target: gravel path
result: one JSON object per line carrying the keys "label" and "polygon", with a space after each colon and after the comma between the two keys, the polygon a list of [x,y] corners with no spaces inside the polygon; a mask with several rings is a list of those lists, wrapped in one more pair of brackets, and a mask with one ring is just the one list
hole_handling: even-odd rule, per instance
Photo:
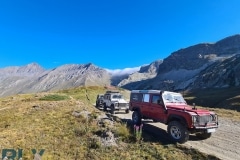
{"label": "gravel path", "polygon": [[[225,118],[223,118],[219,117],[219,127],[216,132],[212,134],[211,138],[205,140],[201,140],[197,139],[194,135],[190,136],[190,140],[185,143],[182,145],[189,147],[189,148],[193,147],[193,148],[197,149],[203,153],[214,155],[223,160],[240,160],[240,121],[235,121]],[[167,126],[163,124],[159,123],[153,123],[150,121],[145,121],[145,126],[144,130],[148,132],[153,133],[155,136],[158,135],[163,143],[167,143],[169,142],[169,138],[166,132]],[[131,116],[132,112],[128,113],[130,114],[120,113],[114,115],[122,119],[131,120]]]}
{"label": "gravel path", "polygon": [[195,148],[204,153],[215,155],[221,159],[226,160],[235,160],[240,159],[240,146],[239,148],[240,142],[240,121],[233,121],[229,119],[223,118],[219,118],[219,122],[220,126],[219,127],[215,133],[213,133],[212,137],[206,140],[193,141],[189,141],[183,145]]}

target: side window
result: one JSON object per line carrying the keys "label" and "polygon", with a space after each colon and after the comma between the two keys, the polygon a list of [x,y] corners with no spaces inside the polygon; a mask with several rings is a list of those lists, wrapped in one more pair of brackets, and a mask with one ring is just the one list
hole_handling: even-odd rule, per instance
{"label": "side window", "polygon": [[149,102],[149,99],[150,95],[148,94],[143,94],[143,102]]}
{"label": "side window", "polygon": [[104,100],[105,99],[109,100],[110,98],[110,94],[109,96],[108,94],[104,96]]}
{"label": "side window", "polygon": [[152,98],[152,103],[157,104],[158,104],[158,100],[160,100],[160,95],[153,95]]}
{"label": "side window", "polygon": [[131,93],[131,101],[141,102],[142,100],[142,94],[137,93],[133,93],[132,95]]}

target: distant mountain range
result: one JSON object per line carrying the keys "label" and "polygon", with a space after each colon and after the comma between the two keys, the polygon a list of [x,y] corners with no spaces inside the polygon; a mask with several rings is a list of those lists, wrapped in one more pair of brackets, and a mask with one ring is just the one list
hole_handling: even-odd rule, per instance
{"label": "distant mountain range", "polygon": [[138,82],[127,83],[121,87],[131,89],[152,89],[177,90],[191,89],[204,88],[215,88],[230,87],[239,86],[240,80],[240,35],[234,35],[221,40],[213,44],[207,43],[198,44],[184,49],[181,49],[173,53],[165,59],[163,61],[158,68],[157,74],[155,77]]}
{"label": "distant mountain range", "polygon": [[129,74],[123,74],[119,75],[113,74],[107,70],[96,66],[92,63],[86,64],[67,64],[51,70],[46,70],[36,63],[32,63],[25,66],[11,66],[0,69],[0,97],[22,93],[33,93],[45,91],[57,90],[71,88],[81,86],[108,86],[112,85],[131,90],[134,89],[150,89],[177,90],[205,88],[218,88],[240,86],[240,35],[234,35],[221,40],[213,44],[207,43],[203,43],[188,47],[174,52],[169,56],[163,60],[157,60],[148,65],[143,65],[139,71]]}

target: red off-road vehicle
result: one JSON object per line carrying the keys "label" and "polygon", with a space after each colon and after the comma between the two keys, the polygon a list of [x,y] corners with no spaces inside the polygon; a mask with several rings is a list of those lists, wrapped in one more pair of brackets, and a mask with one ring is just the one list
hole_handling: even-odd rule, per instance
{"label": "red off-road vehicle", "polygon": [[189,106],[186,102],[181,94],[173,92],[157,90],[135,90],[131,91],[129,107],[130,111],[134,111],[132,115],[132,120],[134,124],[141,124],[141,119],[151,119],[156,122],[160,122],[168,125],[167,129],[168,133],[172,139],[176,142],[182,143],[186,142],[189,138],[189,134],[195,133],[199,138],[205,139],[209,138],[213,132],[215,132],[218,127],[218,119],[217,115],[213,112],[207,110],[199,109]]}

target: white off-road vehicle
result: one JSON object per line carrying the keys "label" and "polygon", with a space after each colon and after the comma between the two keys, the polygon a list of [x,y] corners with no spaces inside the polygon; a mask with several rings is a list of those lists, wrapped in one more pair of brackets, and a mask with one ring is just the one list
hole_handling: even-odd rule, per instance
{"label": "white off-road vehicle", "polygon": [[129,102],[128,102],[124,99],[122,94],[118,91],[106,91],[105,95],[104,93],[103,103],[104,111],[107,111],[109,108],[112,115],[113,113],[114,115],[115,111],[125,110],[125,113],[129,113]]}
{"label": "white off-road vehicle", "polygon": [[103,100],[104,94],[98,94],[96,100],[96,105],[94,105],[98,108],[103,107]]}

